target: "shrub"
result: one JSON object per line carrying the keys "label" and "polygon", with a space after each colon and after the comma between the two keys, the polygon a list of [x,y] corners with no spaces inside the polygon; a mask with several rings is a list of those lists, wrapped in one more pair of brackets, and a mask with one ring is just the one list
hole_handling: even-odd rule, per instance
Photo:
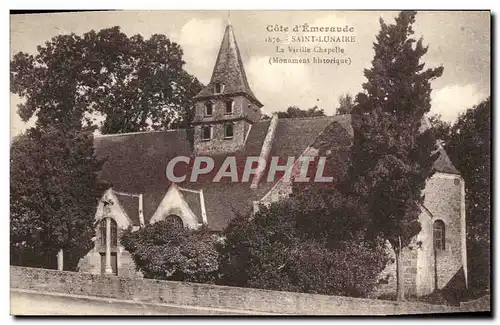
{"label": "shrub", "polygon": [[214,283],[217,277],[218,263],[218,254],[215,247],[218,239],[206,227],[198,230],[190,230],[186,228],[175,228],[169,223],[161,221],[135,231],[128,229],[121,238],[121,243],[127,251],[131,253],[138,269],[148,278],[164,280],[187,281],[191,282]]}
{"label": "shrub", "polygon": [[[365,296],[376,286],[379,273],[383,270],[389,259],[382,241],[378,239],[369,240],[364,238],[361,232],[357,232],[344,230],[345,234],[333,231],[339,237],[335,240],[328,233],[328,229],[336,229],[335,212],[345,212],[345,203],[337,204],[338,209],[328,212],[329,220],[325,224],[325,215],[301,208],[300,199],[294,197],[293,201],[289,200],[273,203],[269,208],[264,207],[252,218],[240,216],[233,220],[225,232],[225,244],[219,248],[220,254],[220,284],[259,288],[263,289],[361,297]],[[346,218],[339,218],[338,226],[346,224]],[[310,218],[305,228],[304,215]]]}

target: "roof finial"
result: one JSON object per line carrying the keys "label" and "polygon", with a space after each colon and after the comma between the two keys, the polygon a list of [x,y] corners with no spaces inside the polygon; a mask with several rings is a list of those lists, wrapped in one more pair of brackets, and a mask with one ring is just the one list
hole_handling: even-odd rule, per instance
{"label": "roof finial", "polygon": [[227,25],[231,25],[231,19],[230,21],[231,15],[230,9],[229,11],[228,9],[227,24]]}

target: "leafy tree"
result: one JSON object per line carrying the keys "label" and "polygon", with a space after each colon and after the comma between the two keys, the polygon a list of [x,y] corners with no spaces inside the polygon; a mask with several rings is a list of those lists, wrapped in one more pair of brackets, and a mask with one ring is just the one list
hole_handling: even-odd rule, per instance
{"label": "leafy tree", "polygon": [[96,32],[92,30],[81,36],[73,34],[55,36],[43,46],[38,46],[36,55],[21,52],[17,53],[11,62],[11,91],[25,99],[25,103],[19,105],[19,114],[24,122],[33,116],[37,117],[37,126],[55,126],[69,128],[78,128],[82,125],[97,125],[95,119],[99,117],[105,118],[99,130],[103,133],[117,133],[165,129],[189,123],[192,117],[193,97],[201,88],[199,81],[183,69],[182,50],[180,46],[163,35],[155,34],[145,40],[140,34],[129,37],[120,31],[120,27],[113,27]]}
{"label": "leafy tree", "polygon": [[339,107],[337,107],[336,111],[336,115],[351,114],[352,111],[355,105],[353,97],[349,94],[348,93],[341,95],[339,98]]}
{"label": "leafy tree", "polygon": [[491,99],[488,98],[478,105],[466,111],[451,128],[450,136],[445,147],[452,161],[464,179],[466,190],[466,208],[468,243],[468,255],[470,270],[471,287],[478,291],[489,288],[489,267],[484,267],[490,264],[490,254],[489,249],[490,245],[491,187]]}
{"label": "leafy tree", "polygon": [[[221,275],[220,284],[250,287],[265,289],[336,295],[343,295],[361,297],[365,296],[377,285],[377,277],[386,265],[388,258],[382,244],[376,241],[366,241],[355,231],[350,231],[353,227],[349,218],[338,202],[332,207],[326,205],[333,202],[333,198],[325,195],[323,204],[316,210],[306,196],[300,198],[296,197],[274,203],[269,207],[261,206],[261,210],[251,218],[239,216],[233,220],[225,232],[225,243],[220,249],[220,269]],[[325,232],[324,227],[338,230],[334,233]],[[327,217],[322,212],[328,213]]]}
{"label": "leafy tree", "polygon": [[297,118],[310,117],[325,116],[324,111],[323,109],[319,109],[318,106],[315,106],[306,110],[303,110],[296,106],[291,106],[284,112],[277,112],[278,117],[281,118]]}
{"label": "leafy tree", "polygon": [[434,133],[435,139],[445,143],[449,140],[451,129],[452,124],[448,122],[443,121],[440,114],[434,114],[429,117],[429,122],[434,131]]}
{"label": "leafy tree", "polygon": [[131,253],[138,269],[142,271],[145,277],[164,280],[187,281],[191,282],[214,283],[218,274],[218,254],[216,250],[217,239],[208,229],[192,230],[185,228],[176,228],[166,221],[160,221],[135,231],[128,229],[122,236],[120,240],[125,249]]}
{"label": "leafy tree", "polygon": [[367,210],[372,220],[370,230],[374,234],[382,236],[390,242],[396,255],[397,271],[397,299],[404,299],[403,279],[400,271],[401,261],[401,251],[420,230],[418,216],[420,212],[418,204],[423,201],[422,191],[426,182],[433,172],[432,166],[437,156],[431,152],[435,149],[435,141],[431,128],[421,133],[419,130],[423,116],[430,110],[430,81],[442,75],[443,67],[424,70],[424,64],[419,61],[429,48],[423,46],[422,39],[416,40],[412,38],[416,12],[412,11],[403,11],[397,16],[395,24],[388,25],[381,19],[381,29],[374,44],[375,55],[370,69],[365,69],[364,73],[367,80],[363,85],[364,92],[356,96],[357,105],[354,110],[353,123],[354,135],[350,167],[346,181],[341,188],[343,193],[356,197]]}
{"label": "leafy tree", "polygon": [[56,252],[62,249],[67,255],[65,269],[72,269],[76,267],[79,257],[83,256],[91,246],[90,240],[94,233],[94,218],[96,203],[106,186],[96,178],[103,162],[97,160],[94,154],[92,133],[87,131],[74,131],[64,132],[51,127],[42,130],[32,129],[14,139],[11,145],[10,170],[11,177],[10,198],[11,220],[11,246],[14,259],[18,257],[18,262],[22,262],[16,254],[29,251],[35,252],[35,260],[30,262],[32,266],[52,266],[49,256],[55,256]]}

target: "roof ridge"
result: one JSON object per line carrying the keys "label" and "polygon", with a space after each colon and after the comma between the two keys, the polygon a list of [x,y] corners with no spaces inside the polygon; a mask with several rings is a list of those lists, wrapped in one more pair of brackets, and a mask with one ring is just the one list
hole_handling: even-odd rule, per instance
{"label": "roof ridge", "polygon": [[185,128],[177,128],[179,129],[159,130],[142,131],[132,132],[123,133],[105,134],[94,134],[94,138],[105,138],[110,137],[125,136],[142,134],[153,133],[162,133],[177,131],[184,131],[187,129]]}
{"label": "roof ridge", "polygon": [[280,120],[285,119],[295,119],[299,120],[314,119],[330,118],[334,118],[338,116],[348,116],[351,114],[346,114],[342,115],[333,115],[329,116],[329,115],[322,116],[318,116],[302,117],[279,117]]}

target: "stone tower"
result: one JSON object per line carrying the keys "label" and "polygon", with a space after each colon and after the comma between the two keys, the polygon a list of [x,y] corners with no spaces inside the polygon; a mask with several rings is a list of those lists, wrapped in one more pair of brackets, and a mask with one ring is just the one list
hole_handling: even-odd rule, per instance
{"label": "stone tower", "polygon": [[194,148],[196,153],[207,153],[230,152],[237,150],[243,146],[252,124],[260,119],[262,105],[252,92],[249,86],[232,26],[227,24],[210,82],[195,97],[195,115],[192,123],[194,127]]}

